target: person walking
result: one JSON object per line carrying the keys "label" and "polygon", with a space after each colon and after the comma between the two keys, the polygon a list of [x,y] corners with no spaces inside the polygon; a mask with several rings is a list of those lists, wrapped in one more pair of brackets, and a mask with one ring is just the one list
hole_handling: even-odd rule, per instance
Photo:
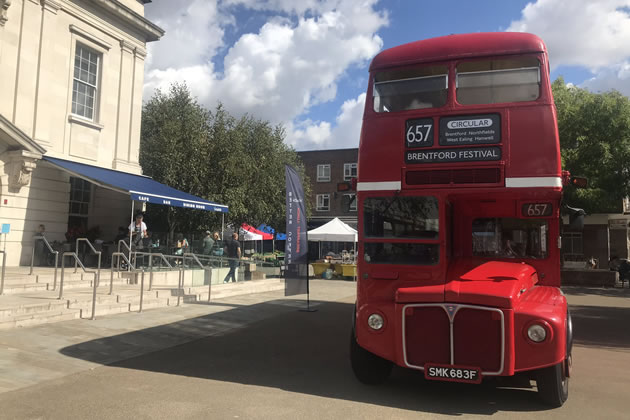
{"label": "person walking", "polygon": [[215,242],[210,231],[205,231],[205,236],[203,240],[203,254],[206,255],[211,255],[213,249],[215,245]]}
{"label": "person walking", "polygon": [[238,241],[238,233],[234,232],[232,236],[232,239],[228,240],[226,245],[229,261],[229,265],[230,269],[223,282],[228,284],[230,277],[232,278],[233,282],[237,282],[237,269],[239,265],[239,260],[241,257],[241,251],[240,244]]}

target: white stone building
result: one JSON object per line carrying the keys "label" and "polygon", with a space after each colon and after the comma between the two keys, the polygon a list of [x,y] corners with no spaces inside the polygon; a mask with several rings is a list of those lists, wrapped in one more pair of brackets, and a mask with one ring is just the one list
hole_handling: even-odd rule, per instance
{"label": "white stone building", "polygon": [[143,17],[145,4],[151,0],[0,0],[0,223],[10,224],[10,233],[1,237],[7,253],[7,265],[29,264],[34,236],[40,224],[45,225],[47,239],[63,241],[69,225],[78,224],[88,228],[99,224],[103,238],[110,239],[116,235],[117,227],[129,223],[130,196],[75,178],[46,161],[47,156],[140,175],[139,150],[144,63],[147,42],[157,41],[163,34],[163,30]]}

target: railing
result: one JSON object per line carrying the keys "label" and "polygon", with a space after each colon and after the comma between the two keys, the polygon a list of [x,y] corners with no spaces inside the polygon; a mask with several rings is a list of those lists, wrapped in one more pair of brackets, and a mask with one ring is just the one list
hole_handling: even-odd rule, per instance
{"label": "railing", "polygon": [[[137,271],[133,264],[129,260],[126,254],[122,252],[113,252],[111,258],[111,265],[110,286],[109,295],[113,295],[113,286],[114,268],[117,266],[116,272],[120,272],[120,261],[119,261],[121,257],[127,263],[130,270],[133,271]],[[119,263],[117,264],[114,263],[114,257],[118,257],[117,262]]]}
{"label": "railing", "polygon": [[[160,270],[162,267],[162,261],[166,264],[168,268],[172,269],[173,268],[166,257],[162,253],[140,252],[133,252],[134,257],[133,259],[137,264],[138,256],[142,256],[144,261],[144,257],[147,256],[149,257],[149,273],[150,271],[149,289],[147,290],[151,291],[153,284],[153,258],[159,258],[160,264]],[[180,258],[182,257],[177,257]]]}
{"label": "railing", "polygon": [[[76,253],[78,256],[79,248],[79,242],[85,242],[92,252],[97,255],[98,259],[97,270],[97,278],[96,283],[98,287],[100,280],[101,260],[102,252],[95,249],[91,243],[87,238],[78,238],[76,241]],[[75,260],[75,268],[74,272],[76,273],[77,271],[79,258],[77,257]]]}
{"label": "railing", "polygon": [[88,271],[80,260],[75,252],[64,252],[62,255],[62,264],[61,277],[60,282],[59,295],[58,299],[61,300],[63,296],[63,290],[65,267],[65,257],[72,257],[75,259],[75,263],[81,267],[85,273],[94,274],[93,287],[92,312],[91,319],[94,320],[95,318],[96,291],[97,285],[97,277],[98,273],[95,271]]}
{"label": "railing", "polygon": [[2,252],[2,267],[0,281],[0,295],[2,295],[4,290],[5,277],[6,257],[6,252],[4,251],[0,251],[1,254]]}
{"label": "railing", "polygon": [[[117,252],[120,253],[121,251],[121,243],[127,249],[129,257],[127,260],[129,263],[131,259],[131,249],[130,245],[127,244],[125,240],[120,240],[119,239]],[[118,266],[119,271],[120,270],[120,266]]]}
{"label": "railing", "polygon": [[[209,272],[208,283],[208,302],[210,302],[211,297],[212,275],[212,267],[202,264],[197,255],[193,253],[183,253],[184,260],[182,265],[185,266],[186,259],[189,258],[204,270],[204,280],[205,278],[205,274]],[[182,289],[184,282],[184,272],[182,269]]]}
{"label": "railing", "polygon": [[35,245],[38,240],[42,240],[45,244],[51,253],[55,254],[55,268],[54,275],[53,290],[55,290],[57,285],[57,277],[58,261],[59,251],[54,250],[50,244],[44,236],[36,236],[32,239],[34,239],[33,245],[31,262],[29,275],[33,275],[33,270],[35,255]]}

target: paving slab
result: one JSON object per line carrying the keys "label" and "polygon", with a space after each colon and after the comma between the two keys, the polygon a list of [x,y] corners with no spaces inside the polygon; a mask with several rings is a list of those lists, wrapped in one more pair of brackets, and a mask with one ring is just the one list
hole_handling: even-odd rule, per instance
{"label": "paving slab", "polygon": [[[217,299],[210,303],[190,303],[145,311],[140,314],[133,312],[99,317],[95,320],[80,319],[11,330],[0,331],[0,393],[39,383],[48,380],[187,342],[208,336],[220,334],[276,314],[280,312],[293,311],[306,306],[305,296],[283,297],[283,290]],[[346,296],[354,296],[355,284],[351,282],[332,282],[314,281],[312,297],[318,297],[317,301],[310,302],[315,307],[323,302]],[[72,352],[62,350],[72,346]]]}

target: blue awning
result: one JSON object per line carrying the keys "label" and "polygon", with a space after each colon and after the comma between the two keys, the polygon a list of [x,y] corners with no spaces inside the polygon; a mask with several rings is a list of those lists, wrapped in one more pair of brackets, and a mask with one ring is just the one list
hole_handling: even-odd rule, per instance
{"label": "blue awning", "polygon": [[228,206],[211,202],[160,183],[146,176],[136,175],[118,171],[45,156],[44,160],[66,171],[72,175],[84,179],[97,185],[123,193],[129,193],[132,199],[157,204],[202,210],[226,213],[228,212]]}

